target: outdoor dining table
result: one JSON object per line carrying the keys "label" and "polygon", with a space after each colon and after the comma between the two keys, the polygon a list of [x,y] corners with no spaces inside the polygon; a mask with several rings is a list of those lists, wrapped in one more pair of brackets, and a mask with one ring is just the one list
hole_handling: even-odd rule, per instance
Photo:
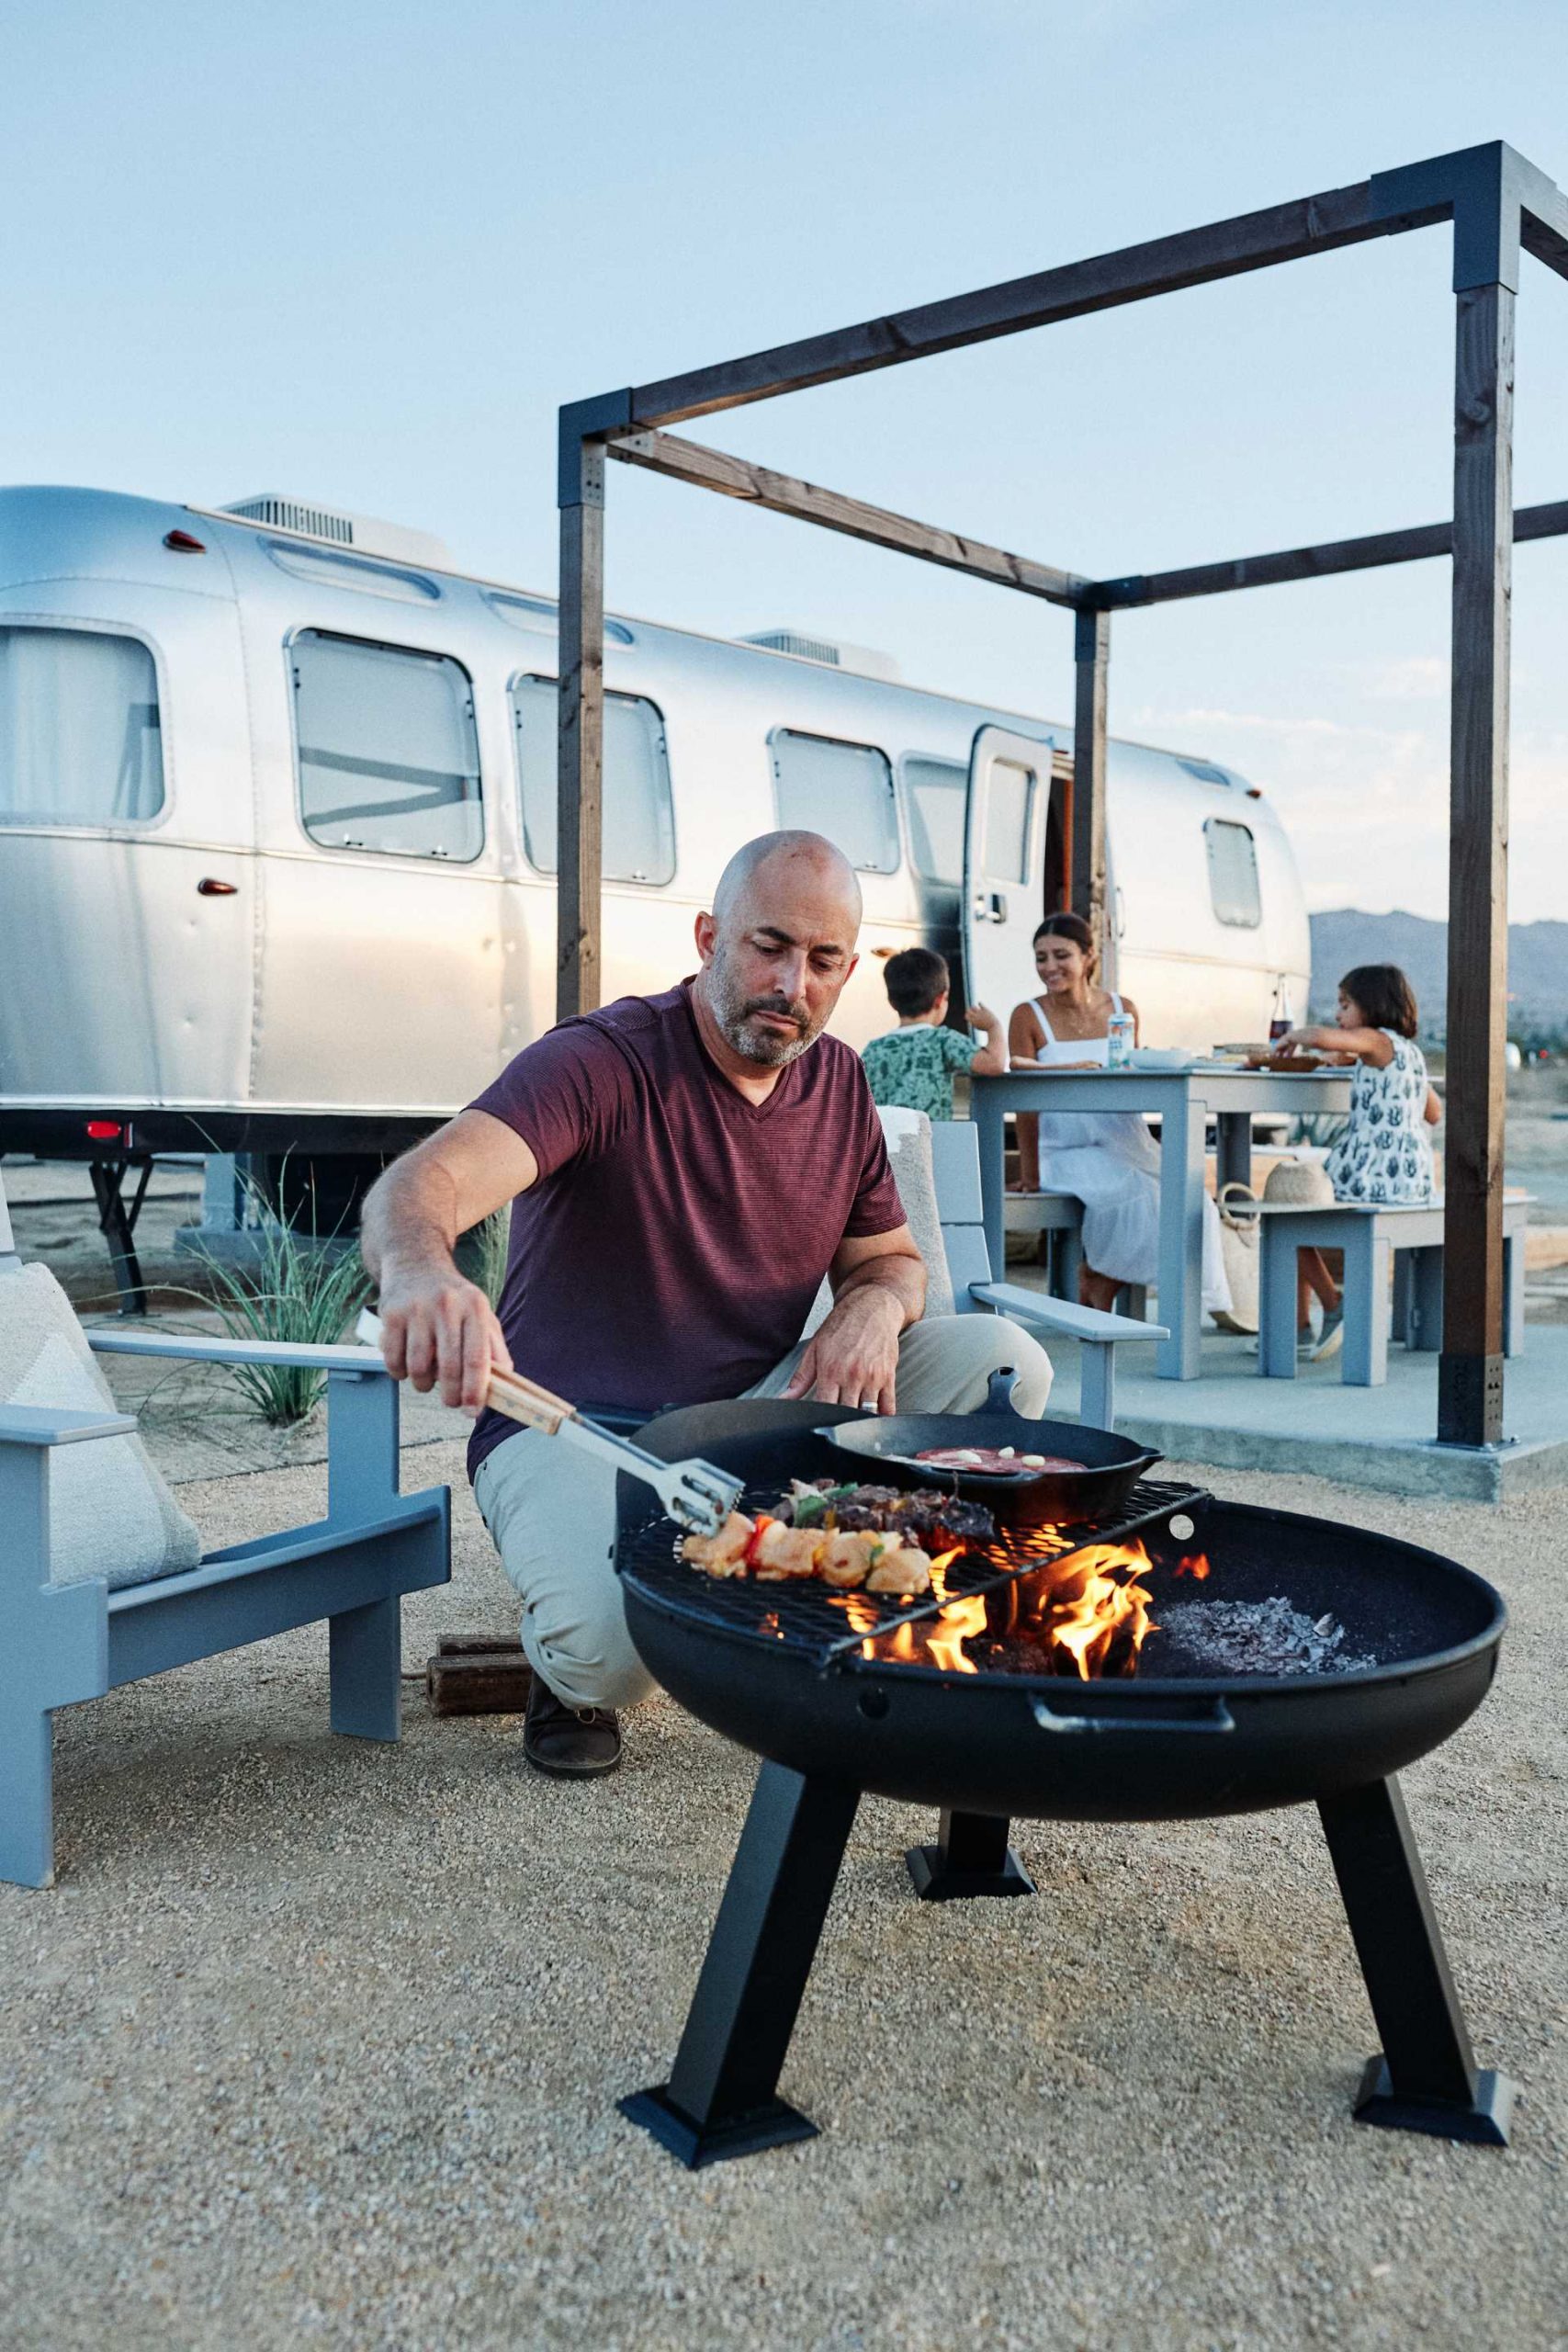
{"label": "outdoor dining table", "polygon": [[972,1080],[971,1114],[979,1130],[983,1218],[993,1265],[1004,1263],[1005,1210],[1004,1122],[1008,1114],[1127,1111],[1157,1114],[1161,1121],[1160,1227],[1157,1283],[1160,1317],[1170,1336],[1156,1343],[1156,1372],[1160,1377],[1186,1380],[1199,1376],[1201,1311],[1202,1207],[1207,1121],[1217,1121],[1218,1183],[1250,1181],[1251,1123],[1255,1114],[1295,1118],[1348,1112],[1352,1072],[1344,1068],[1296,1074],[1199,1065],[1184,1069],[1018,1070]]}

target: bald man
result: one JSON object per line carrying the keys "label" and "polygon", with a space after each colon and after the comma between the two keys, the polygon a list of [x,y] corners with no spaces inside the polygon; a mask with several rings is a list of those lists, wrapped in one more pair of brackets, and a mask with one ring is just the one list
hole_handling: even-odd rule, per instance
{"label": "bald man", "polygon": [[[747,1396],[808,1396],[877,1411],[972,1411],[1004,1363],[1019,1368],[1019,1409],[1043,1412],[1052,1369],[1039,1344],[1015,1325],[983,1315],[920,1320],[927,1276],[897,1195],[860,1057],[823,1031],[855,966],[861,891],[848,860],[818,834],[780,831],[750,842],[733,857],[694,933],[701,970],[660,996],[627,999],[558,1027],[522,1052],[476,1102],[386,1172],[365,1204],[363,1251],[378,1286],[388,1368],[453,1406],[481,1407],[491,1364],[514,1367],[580,1405],[646,1409]],[[616,1713],[653,1687],[627,1636],[614,1566],[615,1476],[485,1410],[468,1449],[476,1498],[523,1607],[522,1639],[535,1671],[523,1745],[538,1770],[577,1778],[615,1769],[622,1749]],[[456,1238],[511,1201],[510,1260],[498,1315],[453,1262]],[[808,1344],[799,1339],[825,1274],[835,1304]]]}

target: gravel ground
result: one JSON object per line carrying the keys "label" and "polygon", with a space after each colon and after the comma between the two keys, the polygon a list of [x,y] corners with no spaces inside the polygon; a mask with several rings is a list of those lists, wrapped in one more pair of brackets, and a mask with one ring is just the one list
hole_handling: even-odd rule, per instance
{"label": "gravel ground", "polygon": [[[1505,2154],[1352,2127],[1347,2108],[1373,2032],[1314,1815],[1116,1830],[1020,1825],[1038,1900],[927,1908],[911,1900],[900,1857],[930,1819],[879,1801],[863,1806],[784,2084],[825,2128],[819,2142],[691,2177],[615,2113],[615,2098],[666,2072],[750,1790],[749,1761],[660,1700],[632,1720],[624,1772],[589,1789],[560,1789],[520,1769],[516,1719],[427,1719],[416,1690],[399,1749],[328,1738],[322,1629],[173,1674],[65,1714],[57,1732],[62,1883],[50,1894],[0,1888],[0,2343],[6,2346],[594,2346],[597,2352],[700,2347],[1079,2346],[1111,2352],[1313,2345],[1548,2347],[1568,2342],[1562,1868],[1565,1842],[1562,1495],[1502,1506],[1425,1505],[1303,1481],[1226,1474],[1224,1490],[1397,1531],[1490,1568],[1516,1611],[1498,1688],[1478,1719],[1407,1779],[1412,1808],[1482,2062],[1505,2065],[1523,2086],[1513,2151]],[[439,1630],[506,1628],[509,1600],[465,1495],[454,1587],[408,1605],[406,1655],[422,1662]],[[181,1489],[214,1542],[311,1515],[321,1473],[294,1468]],[[405,1456],[406,1483],[459,1478],[458,1449],[444,1442]]]}

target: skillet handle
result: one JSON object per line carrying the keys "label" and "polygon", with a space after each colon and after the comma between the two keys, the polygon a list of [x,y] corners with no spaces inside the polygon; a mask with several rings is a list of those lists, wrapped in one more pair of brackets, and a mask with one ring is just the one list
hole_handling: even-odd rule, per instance
{"label": "skillet handle", "polygon": [[1038,1697],[1032,1702],[1032,1712],[1040,1729],[1059,1734],[1133,1732],[1188,1735],[1231,1734],[1236,1729],[1235,1720],[1223,1698],[1213,1699],[1207,1713],[1189,1717],[1121,1713],[1112,1716],[1057,1713]]}
{"label": "skillet handle", "polygon": [[1000,1367],[991,1374],[984,1410],[989,1412],[1003,1411],[1012,1408],[1012,1394],[1018,1376],[1015,1367]]}

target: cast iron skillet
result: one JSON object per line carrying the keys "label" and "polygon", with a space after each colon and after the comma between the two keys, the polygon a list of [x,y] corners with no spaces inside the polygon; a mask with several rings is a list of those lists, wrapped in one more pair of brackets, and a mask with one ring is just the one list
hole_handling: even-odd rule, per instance
{"label": "cast iron skillet", "polygon": [[[1097,1429],[1051,1420],[1025,1420],[997,1396],[997,1383],[986,1409],[966,1414],[885,1416],[841,1422],[816,1432],[836,1450],[854,1459],[856,1476],[863,1479],[874,1467],[878,1482],[900,1486],[936,1485],[988,1508],[1000,1525],[1033,1526],[1045,1522],[1074,1524],[1112,1514],[1134,1484],[1162,1457],[1126,1438]],[[1084,1465],[1071,1472],[1042,1471],[1026,1478],[922,1464],[911,1458],[922,1449],[987,1445],[1066,1458]]]}

